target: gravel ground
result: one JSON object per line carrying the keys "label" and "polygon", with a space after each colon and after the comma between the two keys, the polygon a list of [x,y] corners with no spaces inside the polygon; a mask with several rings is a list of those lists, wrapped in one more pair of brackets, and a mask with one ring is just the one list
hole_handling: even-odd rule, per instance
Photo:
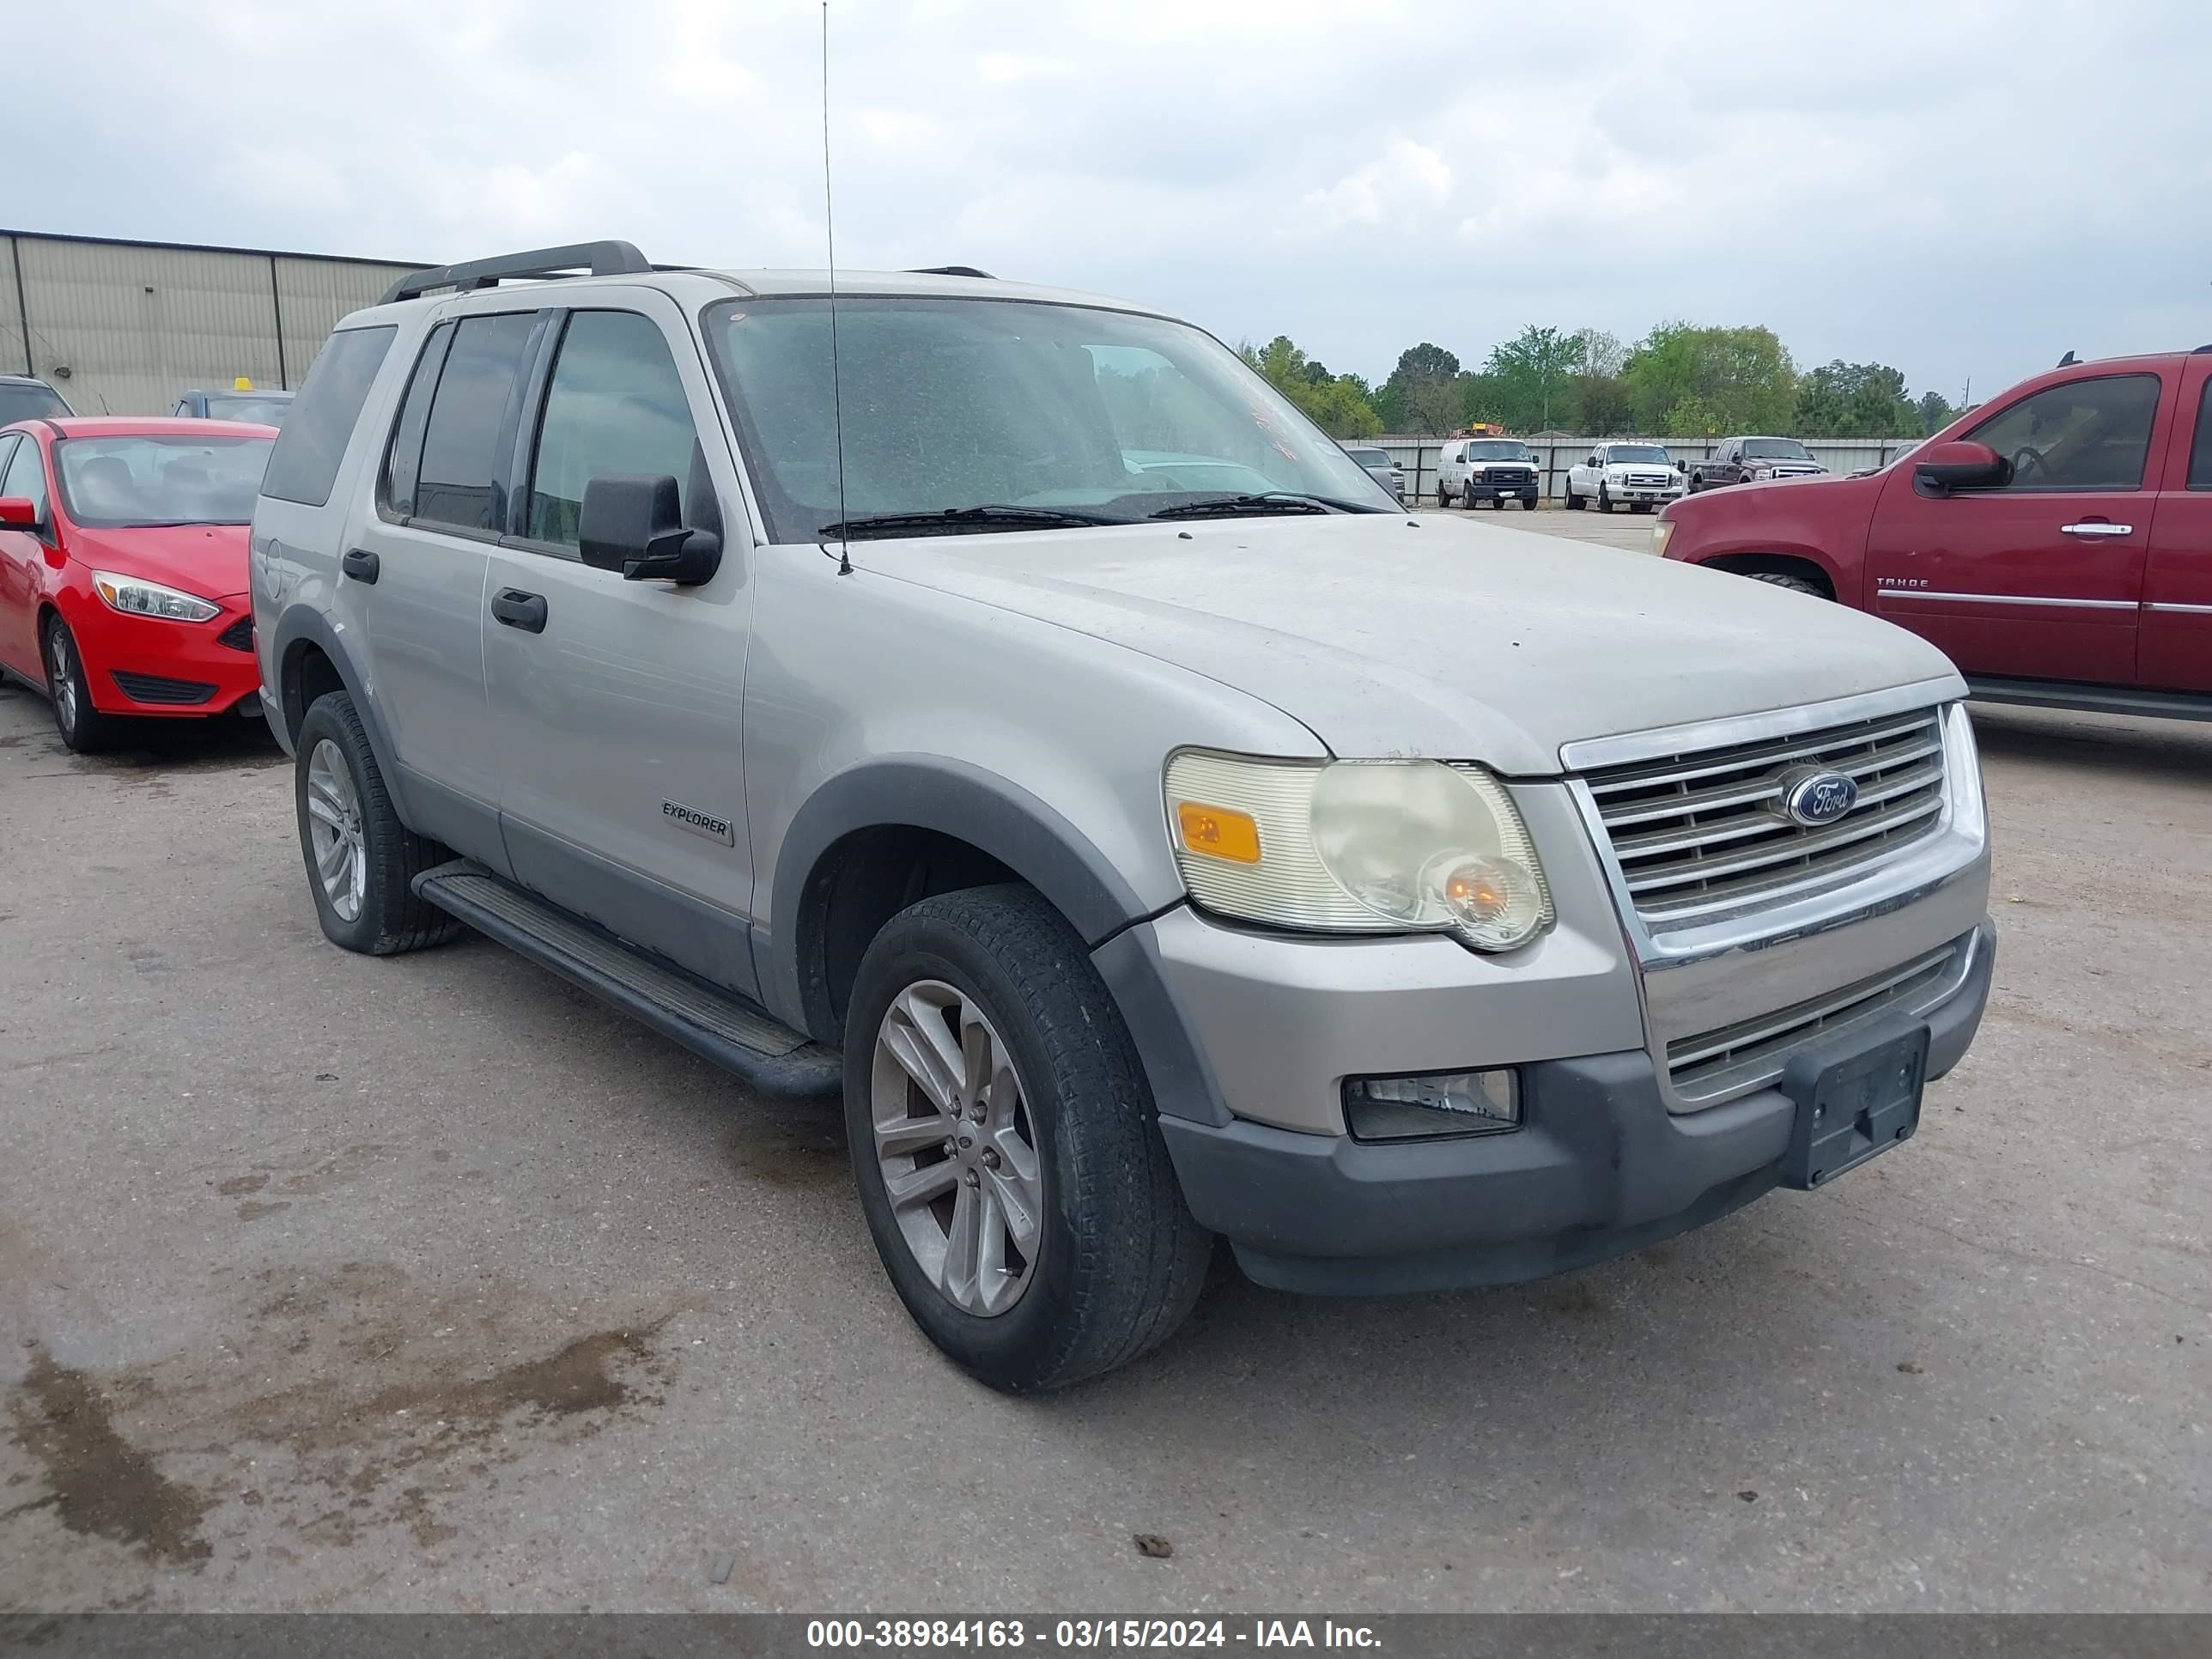
{"label": "gravel ground", "polygon": [[1561,536],[1631,550],[1649,551],[1655,516],[1624,508],[1608,515],[1588,507],[1570,513],[1554,501],[1531,513],[1516,507],[1504,509],[1489,507],[1437,509],[1432,503],[1418,510],[1472,516],[1485,526],[1495,522],[1503,527]]}
{"label": "gravel ground", "polygon": [[[289,770],[249,728],[177,738],[157,751],[88,762],[61,750],[40,701],[11,688],[0,712],[0,1607],[815,1610],[2212,1609],[2212,729],[2006,710],[1979,718],[1999,841],[1997,987],[1978,1046],[1929,1098],[1923,1135],[1820,1195],[1777,1194],[1705,1231],[1565,1279],[1447,1297],[1317,1303],[1261,1291],[1224,1269],[1181,1339],[1126,1373],[1044,1402],[995,1397],[942,1364],[894,1302],[860,1226],[832,1108],[766,1104],[685,1054],[483,940],[388,962],[343,955],[319,937],[293,836]],[[1647,520],[1541,513],[1529,526],[1648,534]]]}

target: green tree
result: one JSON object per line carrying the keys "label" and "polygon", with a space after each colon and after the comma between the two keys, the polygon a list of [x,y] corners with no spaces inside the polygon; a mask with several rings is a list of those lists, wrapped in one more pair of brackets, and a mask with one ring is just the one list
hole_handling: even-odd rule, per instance
{"label": "green tree", "polygon": [[1378,393],[1390,418],[1389,429],[1437,434],[1444,433],[1464,418],[1462,411],[1466,396],[1458,358],[1449,351],[1425,341],[1405,350]]}
{"label": "green tree", "polygon": [[1492,348],[1480,378],[1487,384],[1487,402],[1496,411],[1494,416],[1514,430],[1527,431],[1548,428],[1569,412],[1570,380],[1585,362],[1586,348],[1583,334],[1529,325],[1510,339]]}
{"label": "green tree", "polygon": [[1382,420],[1368,399],[1364,383],[1351,376],[1333,376],[1285,336],[1277,336],[1264,347],[1242,346],[1238,350],[1246,362],[1327,432],[1336,438],[1370,437],[1384,430]]}
{"label": "green tree", "polygon": [[1635,398],[1627,382],[1620,374],[1589,372],[1577,374],[1571,381],[1571,421],[1560,422],[1576,432],[1601,438],[1629,434],[1636,424]]}
{"label": "green tree", "polygon": [[1879,438],[1922,433],[1923,422],[1919,406],[1907,397],[1904,375],[1899,370],[1877,363],[1851,364],[1838,360],[1804,374],[1799,382],[1795,429],[1800,435],[1820,437]]}
{"label": "green tree", "polygon": [[1950,423],[1961,411],[1954,408],[1941,393],[1930,390],[1917,399],[1917,409],[1922,436],[1931,435]]}
{"label": "green tree", "polygon": [[1490,422],[1510,423],[1509,400],[1499,378],[1486,372],[1461,374],[1455,381],[1459,389],[1458,423]]}
{"label": "green tree", "polygon": [[1681,321],[1660,325],[1628,355],[1623,371],[1638,427],[1668,436],[1699,437],[1727,433],[1782,431],[1786,428],[1796,410],[1796,374],[1788,353],[1771,330],[1761,326],[1701,327]]}

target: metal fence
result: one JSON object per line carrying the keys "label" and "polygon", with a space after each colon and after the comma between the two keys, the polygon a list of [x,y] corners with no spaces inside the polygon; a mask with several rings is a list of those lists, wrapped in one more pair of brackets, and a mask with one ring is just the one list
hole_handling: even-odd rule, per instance
{"label": "metal fence", "polygon": [[[1672,460],[1682,461],[1708,459],[1718,447],[1719,441],[1660,441],[1546,436],[1522,441],[1538,455],[1542,476],[1542,493],[1547,499],[1563,499],[1567,468],[1586,461],[1596,444],[1620,441],[1659,442]],[[1405,471],[1408,502],[1434,502],[1438,459],[1443,439],[1409,434],[1389,434],[1358,442],[1382,447]],[[1922,440],[1901,437],[1881,440],[1807,439],[1804,446],[1831,473],[1844,474],[1886,465],[1900,452]]]}

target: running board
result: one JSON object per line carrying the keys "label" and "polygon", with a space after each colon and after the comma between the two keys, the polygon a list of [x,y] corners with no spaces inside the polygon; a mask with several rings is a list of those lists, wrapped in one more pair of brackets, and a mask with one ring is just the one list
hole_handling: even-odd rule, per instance
{"label": "running board", "polygon": [[1982,702],[2123,715],[2212,721],[2212,694],[2044,681],[1968,677],[1969,696]]}
{"label": "running board", "polygon": [[842,1086],[842,1061],[838,1054],[786,1027],[748,1000],[707,982],[520,888],[502,880],[471,860],[459,860],[422,872],[411,883],[416,895],[533,962],[562,976],[770,1095],[813,1096],[836,1092]]}

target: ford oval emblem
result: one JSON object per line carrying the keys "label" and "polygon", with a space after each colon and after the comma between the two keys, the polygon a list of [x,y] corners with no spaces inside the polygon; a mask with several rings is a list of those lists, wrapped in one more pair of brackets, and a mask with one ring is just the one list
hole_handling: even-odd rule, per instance
{"label": "ford oval emblem", "polygon": [[1858,801],[1858,786],[1849,775],[1832,770],[1803,768],[1787,773],[1782,780],[1784,811],[1793,823],[1809,828],[1832,824],[1850,812]]}

